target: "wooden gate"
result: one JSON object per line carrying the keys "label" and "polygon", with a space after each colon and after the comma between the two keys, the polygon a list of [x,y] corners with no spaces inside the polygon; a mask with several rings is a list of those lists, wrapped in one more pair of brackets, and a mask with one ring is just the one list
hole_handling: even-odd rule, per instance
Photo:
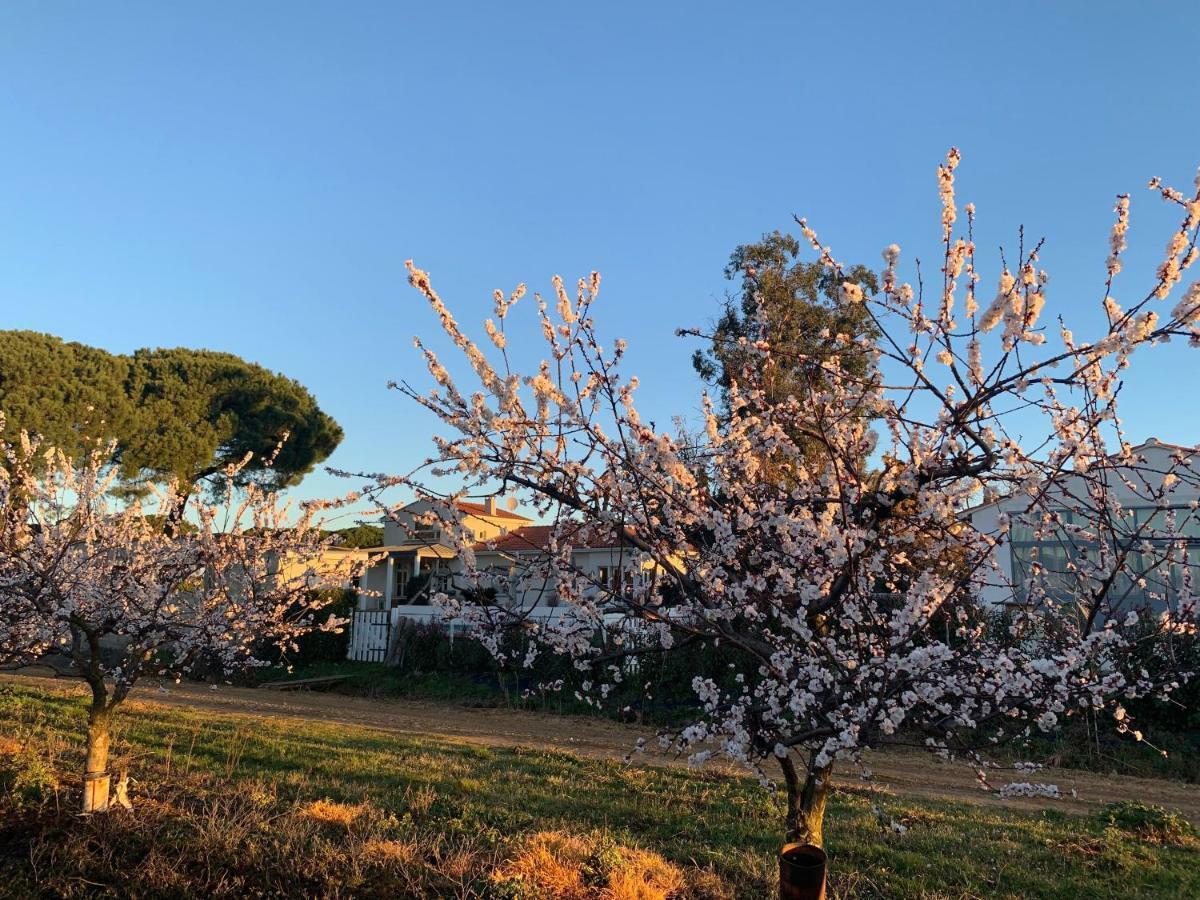
{"label": "wooden gate", "polygon": [[353,614],[348,654],[348,659],[369,662],[383,662],[387,651],[391,628],[391,610],[355,610]]}

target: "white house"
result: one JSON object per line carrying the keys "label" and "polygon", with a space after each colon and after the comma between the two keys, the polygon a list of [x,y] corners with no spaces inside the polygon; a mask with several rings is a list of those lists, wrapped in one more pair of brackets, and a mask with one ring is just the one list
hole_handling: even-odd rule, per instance
{"label": "white house", "polygon": [[[1190,504],[1200,499],[1200,469],[1179,468],[1179,459],[1200,464],[1198,450],[1150,439],[1133,449],[1133,462],[1107,468],[1102,475],[1107,494],[1121,507],[1123,517],[1117,528],[1135,541],[1139,551],[1129,554],[1130,574],[1113,587],[1120,595],[1160,605],[1180,590],[1183,566],[1191,566],[1195,585],[1200,589],[1200,521]],[[1046,571],[1050,591],[1069,595],[1073,583],[1072,562],[1089,551],[1088,541],[1071,528],[1081,523],[1086,530],[1096,517],[1087,515],[1087,510],[1092,509],[1084,477],[1069,475],[1052,491],[1039,498],[1036,507],[1028,492],[986,501],[963,512],[975,528],[1000,540],[994,556],[998,572],[992,575],[982,597],[994,605],[1021,604],[1027,600],[1030,568],[1034,560]],[[1168,509],[1174,509],[1185,546],[1186,558],[1169,565],[1162,562],[1168,542],[1163,533]],[[1162,499],[1164,476],[1173,469],[1180,472],[1180,479]],[[1002,515],[1010,522],[1007,536],[1001,526]]]}
{"label": "white house", "polygon": [[[544,574],[544,566],[537,564],[547,558],[550,540],[556,530],[553,526],[529,525],[512,531],[499,538],[481,541],[473,548],[476,558],[476,570],[483,572],[492,572],[505,577],[496,580],[503,586],[495,601],[508,606],[525,610],[534,618],[551,618],[560,604],[555,583]],[[615,531],[606,535],[574,536],[571,540],[571,565],[584,581],[584,590],[590,593],[619,592],[622,586],[648,576],[648,569],[639,564],[629,543],[621,540]],[[560,531],[559,542],[564,541]]]}
{"label": "white house", "polygon": [[[432,593],[450,590],[452,574],[458,569],[456,556],[439,527],[421,522],[422,516],[430,512],[432,505],[429,501],[416,501],[405,506],[396,517],[385,522],[383,546],[368,548],[371,555],[381,559],[360,576],[359,610],[399,610],[398,615],[418,619],[428,619],[433,614],[428,601]],[[531,524],[532,520],[497,506],[495,497],[482,504],[459,502],[456,507],[463,516],[463,523],[476,540],[483,541],[504,537],[511,531]]]}
{"label": "white house", "polygon": [[[384,661],[392,632],[403,622],[428,622],[441,617],[429,600],[437,592],[453,593],[470,587],[461,576],[463,567],[442,530],[421,520],[433,505],[420,500],[403,508],[395,520],[385,524],[385,545],[365,550],[378,561],[360,577],[358,608],[354,614],[348,658],[363,661]],[[458,503],[463,523],[475,540],[476,571],[494,572],[503,591],[495,600],[511,607],[518,606],[534,619],[551,619],[568,613],[560,606],[554,582],[536,575],[537,561],[545,559],[553,527],[532,524],[529,518],[498,508],[491,497],[485,504]],[[629,546],[618,539],[594,537],[572,541],[572,564],[597,591],[619,588],[646,574],[640,571]],[[452,621],[447,624],[453,636],[456,626]]]}

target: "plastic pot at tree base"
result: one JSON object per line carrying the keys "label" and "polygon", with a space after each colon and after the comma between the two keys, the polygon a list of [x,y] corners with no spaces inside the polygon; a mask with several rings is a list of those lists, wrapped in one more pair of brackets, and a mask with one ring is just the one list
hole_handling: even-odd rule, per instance
{"label": "plastic pot at tree base", "polygon": [[783,846],[779,855],[780,876],[779,883],[779,900],[824,900],[826,883],[827,855],[821,848],[811,844],[790,843]]}
{"label": "plastic pot at tree base", "polygon": [[84,792],[82,813],[105,812],[109,809],[111,777],[109,772],[85,773],[83,784]]}

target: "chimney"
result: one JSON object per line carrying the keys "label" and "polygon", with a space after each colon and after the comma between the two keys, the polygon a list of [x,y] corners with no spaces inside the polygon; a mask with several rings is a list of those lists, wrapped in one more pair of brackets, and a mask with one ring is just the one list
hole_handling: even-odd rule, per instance
{"label": "chimney", "polygon": [[494,516],[496,513],[496,499],[494,495],[487,497],[485,505],[486,513],[490,516]]}

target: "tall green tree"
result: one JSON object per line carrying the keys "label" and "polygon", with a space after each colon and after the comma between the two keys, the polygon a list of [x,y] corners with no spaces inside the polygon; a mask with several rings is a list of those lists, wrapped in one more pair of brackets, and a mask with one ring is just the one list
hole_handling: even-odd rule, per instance
{"label": "tall green tree", "polygon": [[[139,350],[127,357],[30,331],[0,331],[0,408],[7,416],[6,436],[16,436],[22,429],[42,435],[47,442],[76,452],[85,439],[107,438],[116,441],[115,458],[127,485],[176,479],[189,489],[219,484],[215,476],[250,452],[253,460],[235,476],[238,485],[254,482],[273,490],[296,484],[339,445],[343,430],[317,404],[310,392],[294,380],[227,353],[182,348]],[[275,447],[286,437],[277,455]]]}
{"label": "tall green tree", "polygon": [[334,533],[340,538],[339,546],[347,548],[361,548],[378,547],[383,544],[384,536],[384,528],[380,525],[361,523],[356,525],[340,529]]}
{"label": "tall green tree", "polygon": [[128,370],[127,360],[96,348],[31,331],[0,331],[0,411],[7,417],[7,425],[2,436],[12,440],[24,429],[42,436],[47,443],[60,448],[77,458],[85,454],[84,444],[98,437],[110,437],[131,432],[133,412],[126,389]]}
{"label": "tall green tree", "polygon": [[[344,435],[339,425],[319,408],[314,397],[299,382],[228,353],[179,348],[136,351],[129,359],[128,395],[136,408],[135,423],[123,451],[122,463],[129,474],[140,472],[154,478],[176,477],[193,485],[210,478],[249,453],[254,455],[250,464],[238,474],[237,483],[257,482],[275,490],[296,484],[337,447]],[[274,449],[286,437],[277,455]]]}
{"label": "tall green tree", "polygon": [[[764,234],[760,242],[741,245],[734,250],[724,271],[725,278],[738,283],[738,292],[727,294],[721,315],[713,325],[711,345],[693,354],[693,367],[706,382],[718,388],[725,415],[729,414],[729,388],[732,382],[744,380],[747,370],[754,370],[761,379],[771,405],[793,396],[802,401],[825,374],[834,346],[840,346],[839,371],[854,376],[867,376],[872,364],[869,354],[846,356],[843,343],[834,340],[838,334],[874,338],[876,332],[865,303],[845,304],[838,299],[842,280],[856,281],[867,293],[879,291],[875,273],[858,264],[839,277],[820,263],[799,260],[801,244],[794,236],[776,231]],[[750,343],[766,339],[772,347],[772,365],[768,371],[761,370],[763,356],[742,343],[743,338]]]}

